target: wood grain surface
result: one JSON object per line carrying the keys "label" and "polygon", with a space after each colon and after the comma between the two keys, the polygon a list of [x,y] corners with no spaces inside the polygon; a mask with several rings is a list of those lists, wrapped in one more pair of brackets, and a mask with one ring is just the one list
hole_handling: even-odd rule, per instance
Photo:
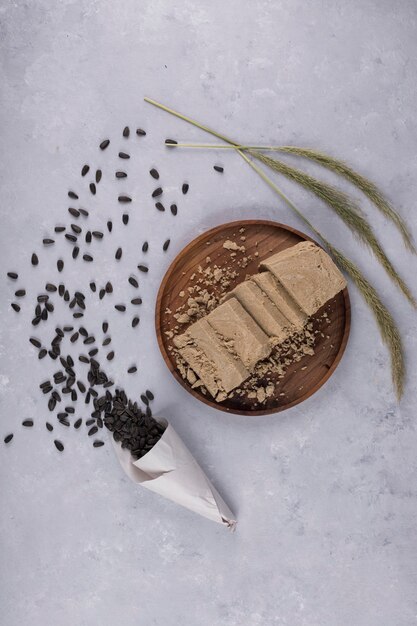
{"label": "wood grain surface", "polygon": [[[173,330],[177,323],[172,314],[185,302],[180,292],[195,284],[200,275],[197,269],[207,267],[206,257],[210,257],[210,265],[216,264],[220,267],[231,265],[230,251],[223,248],[224,241],[230,239],[246,247],[245,255],[252,257],[245,269],[234,265],[238,275],[231,283],[229,290],[245,279],[246,275],[257,273],[260,262],[273,254],[302,241],[313,240],[299,231],[275,222],[259,220],[243,220],[219,225],[196,238],[181,251],[169,267],[161,283],[156,304],[155,319],[157,339],[163,357],[169,369],[181,385],[196,398],[214,408],[224,411],[245,415],[262,415],[283,411],[305,400],[318,390],[332,374],[340,360],[346,347],[350,328],[350,302],[347,288],[319,310],[312,320],[314,330],[318,330],[314,347],[314,356],[306,356],[289,366],[283,378],[274,377],[277,382],[275,395],[267,399],[266,403],[259,405],[255,398],[237,397],[218,403],[199,389],[192,389],[190,384],[179,373],[172,350],[172,340],[165,333]],[[209,292],[219,295],[220,289],[218,285],[211,285],[206,287]],[[177,332],[183,333],[188,326],[184,323]],[[244,230],[245,242],[240,241],[242,227]],[[328,319],[323,318],[323,312],[327,313]],[[275,379],[269,373],[268,378]]]}

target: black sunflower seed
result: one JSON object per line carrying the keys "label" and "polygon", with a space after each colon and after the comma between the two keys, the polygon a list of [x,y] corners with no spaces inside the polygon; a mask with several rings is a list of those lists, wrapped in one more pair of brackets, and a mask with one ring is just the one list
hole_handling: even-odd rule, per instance
{"label": "black sunflower seed", "polygon": [[33,337],[32,336],[29,340],[31,344],[35,346],[35,347],[39,349],[41,346],[41,342],[37,339]]}
{"label": "black sunflower seed", "polygon": [[70,197],[72,199],[78,199],[79,197],[76,193],[72,191],[68,191],[68,197]]}
{"label": "black sunflower seed", "polygon": [[47,350],[44,348],[43,348],[39,351],[38,355],[38,359],[43,359],[47,354]]}
{"label": "black sunflower seed", "polygon": [[225,172],[224,171],[224,168],[222,166],[218,166],[217,165],[213,166],[213,169],[218,172],[221,173]]}
{"label": "black sunflower seed", "polygon": [[188,183],[184,183],[182,186],[182,192],[184,195],[187,194],[187,193],[189,189],[189,185]]}
{"label": "black sunflower seed", "polygon": [[94,357],[98,352],[98,348],[93,348],[95,349],[90,350],[88,353],[90,357]]}
{"label": "black sunflower seed", "polygon": [[54,440],[54,443],[58,451],[62,452],[64,449],[64,445],[58,440]]}
{"label": "black sunflower seed", "polygon": [[79,336],[79,334],[80,333],[76,332],[70,337],[70,342],[73,343],[75,343],[77,340]]}
{"label": "black sunflower seed", "polygon": [[37,266],[39,262],[37,255],[34,253],[33,252],[31,259],[31,263],[33,266]]}
{"label": "black sunflower seed", "polygon": [[93,443],[93,447],[97,448],[100,447],[104,446],[104,442],[100,440],[95,440]]}
{"label": "black sunflower seed", "polygon": [[172,204],[170,207],[170,208],[172,215],[176,216],[177,214],[177,210],[178,212],[177,206],[176,204]]}
{"label": "black sunflower seed", "polygon": [[130,130],[128,126],[126,126],[123,130],[123,137],[128,138],[130,134]]}
{"label": "black sunflower seed", "polygon": [[100,288],[99,295],[99,299],[102,300],[105,295],[105,293],[106,293],[104,288],[102,288],[101,290]]}
{"label": "black sunflower seed", "polygon": [[106,357],[108,361],[114,360],[113,359],[115,355],[114,351],[112,351],[108,353]]}
{"label": "black sunflower seed", "polygon": [[90,282],[90,288],[92,292],[96,292],[96,286],[95,282]]}
{"label": "black sunflower seed", "polygon": [[93,257],[91,255],[85,254],[84,253],[83,258],[86,262],[91,262],[93,261]]}
{"label": "black sunflower seed", "polygon": [[98,430],[97,426],[93,426],[88,432],[88,436],[91,436],[97,433],[98,431]]}
{"label": "black sunflower seed", "polygon": [[81,175],[84,177],[88,172],[90,168],[87,164],[85,164],[82,169],[81,171]]}
{"label": "black sunflower seed", "polygon": [[163,193],[163,189],[161,187],[157,187],[152,193],[152,198],[158,197],[159,196]]}
{"label": "black sunflower seed", "polygon": [[124,312],[126,311],[126,306],[122,304],[117,304],[116,306],[115,304],[115,309],[119,311]]}
{"label": "black sunflower seed", "polygon": [[128,368],[127,372],[130,374],[135,373],[137,371],[137,367],[135,366],[130,366],[132,367]]}
{"label": "black sunflower seed", "polygon": [[82,228],[75,224],[71,224],[71,228],[74,233],[79,234],[82,232]]}
{"label": "black sunflower seed", "polygon": [[74,208],[70,207],[69,209],[68,207],[68,212],[74,217],[78,218],[80,215],[80,211]]}
{"label": "black sunflower seed", "polygon": [[127,177],[127,173],[126,173],[122,171],[116,171],[115,175],[117,179],[118,178],[121,179],[121,178],[125,178]]}
{"label": "black sunflower seed", "polygon": [[95,180],[97,184],[101,181],[102,175],[102,171],[99,169],[97,169],[95,175]]}
{"label": "black sunflower seed", "polygon": [[111,282],[109,281],[108,281],[105,286],[106,293],[112,293],[113,291],[113,287]]}
{"label": "black sunflower seed", "polygon": [[14,272],[9,272],[8,271],[7,276],[13,280],[17,280],[18,278],[18,274]]}
{"label": "black sunflower seed", "polygon": [[122,256],[122,249],[123,248],[119,247],[116,252],[115,257],[116,260],[120,260]]}
{"label": "black sunflower seed", "polygon": [[109,220],[107,223],[107,227],[109,232],[112,232],[112,226],[113,228],[112,221]]}
{"label": "black sunflower seed", "polygon": [[85,363],[90,363],[90,359],[87,357],[83,355],[79,355],[79,361]]}
{"label": "black sunflower seed", "polygon": [[121,203],[130,203],[132,200],[129,196],[125,195],[122,195],[118,196],[118,201]]}
{"label": "black sunflower seed", "polygon": [[14,435],[11,433],[4,438],[4,443],[6,444],[10,443],[13,438]]}
{"label": "black sunflower seed", "polygon": [[66,239],[73,243],[77,242],[77,238],[76,236],[69,233],[66,233],[65,236]]}
{"label": "black sunflower seed", "polygon": [[90,191],[93,194],[91,195],[96,195],[96,187],[95,183],[90,183],[89,187]]}
{"label": "black sunflower seed", "polygon": [[43,240],[43,244],[46,245],[51,245],[55,243],[56,242],[52,239],[48,238],[44,238]]}
{"label": "black sunflower seed", "polygon": [[138,325],[140,320],[139,321],[139,317],[134,317],[132,320],[132,327],[134,328]]}
{"label": "black sunflower seed", "polygon": [[62,271],[64,267],[64,261],[62,259],[58,259],[57,264],[57,266],[58,272],[62,272]]}
{"label": "black sunflower seed", "polygon": [[143,129],[139,128],[136,130],[136,134],[139,136],[145,136],[146,134],[146,133]]}
{"label": "black sunflower seed", "polygon": [[82,208],[80,208],[79,211],[79,213],[85,217],[88,217],[89,213],[88,211]]}
{"label": "black sunflower seed", "polygon": [[47,423],[45,424],[48,431],[51,432],[53,431],[53,427],[49,422],[45,422]]}
{"label": "black sunflower seed", "polygon": [[146,253],[148,251],[149,247],[149,245],[147,241],[146,240],[143,244],[142,249],[142,251]]}
{"label": "black sunflower seed", "polygon": [[76,245],[73,249],[72,254],[72,258],[75,259],[78,257],[79,251],[79,247],[77,246]]}
{"label": "black sunflower seed", "polygon": [[128,281],[133,287],[138,288],[139,286],[139,284],[135,277],[130,277],[129,276]]}
{"label": "black sunflower seed", "polygon": [[140,264],[136,267],[142,272],[146,273],[150,270],[149,269],[147,266]]}
{"label": "black sunflower seed", "polygon": [[65,290],[65,285],[61,284],[60,284],[58,288],[58,292],[61,297],[64,296]]}
{"label": "black sunflower seed", "polygon": [[104,236],[102,232],[100,231],[92,231],[92,236],[97,239],[102,239]]}
{"label": "black sunflower seed", "polygon": [[108,139],[106,139],[101,142],[99,147],[100,147],[101,150],[105,150],[109,145],[110,144],[110,140]]}
{"label": "black sunflower seed", "polygon": [[145,392],[148,399],[152,401],[153,399],[154,401],[154,396],[152,392],[150,390],[146,390],[146,392]]}
{"label": "black sunflower seed", "polygon": [[146,405],[150,404],[149,403],[149,400],[147,396],[145,394],[141,394],[140,399],[141,397],[142,402]]}
{"label": "black sunflower seed", "polygon": [[131,300],[131,303],[134,305],[138,305],[142,304],[142,299],[140,298],[135,298]]}
{"label": "black sunflower seed", "polygon": [[34,423],[32,419],[25,419],[22,423],[23,426],[28,427],[32,427]]}
{"label": "black sunflower seed", "polygon": [[52,293],[57,291],[57,286],[51,283],[46,283],[45,288],[45,290]]}
{"label": "black sunflower seed", "polygon": [[170,244],[170,239],[168,239],[164,242],[163,247],[163,251],[166,251],[168,248]]}
{"label": "black sunflower seed", "polygon": [[87,231],[85,237],[86,244],[87,243],[91,243],[92,239],[92,235],[91,231]]}
{"label": "black sunflower seed", "polygon": [[24,297],[26,294],[26,290],[24,289],[20,289],[16,291],[15,294],[16,297]]}
{"label": "black sunflower seed", "polygon": [[165,207],[164,206],[161,202],[157,202],[155,205],[156,209],[162,212],[165,211]]}
{"label": "black sunflower seed", "polygon": [[154,168],[152,168],[149,173],[154,179],[158,180],[159,178],[159,172]]}
{"label": "black sunflower seed", "polygon": [[74,423],[74,427],[75,429],[79,429],[82,423],[82,418],[78,418]]}
{"label": "black sunflower seed", "polygon": [[177,141],[169,138],[168,137],[165,141],[165,144],[169,146],[170,145],[177,145],[178,143]]}
{"label": "black sunflower seed", "polygon": [[66,229],[66,227],[64,226],[55,226],[54,230],[56,234],[57,233],[60,233],[65,231]]}
{"label": "black sunflower seed", "polygon": [[102,329],[103,333],[107,333],[109,325],[108,326],[108,322],[103,322],[102,325]]}
{"label": "black sunflower seed", "polygon": [[102,345],[103,347],[109,345],[111,341],[111,337],[107,337],[103,340]]}
{"label": "black sunflower seed", "polygon": [[119,155],[118,153],[119,158],[124,159],[130,159],[130,155],[124,152],[119,152]]}
{"label": "black sunflower seed", "polygon": [[123,224],[126,225],[128,224],[129,220],[129,215],[127,214],[123,214],[122,219]]}

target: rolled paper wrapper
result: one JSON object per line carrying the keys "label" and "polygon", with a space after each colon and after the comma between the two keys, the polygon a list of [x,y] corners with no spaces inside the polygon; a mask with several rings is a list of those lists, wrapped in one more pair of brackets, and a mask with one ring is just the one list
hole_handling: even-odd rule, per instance
{"label": "rolled paper wrapper", "polygon": [[224,525],[234,531],[237,523],[231,511],[168,421],[158,417],[159,422],[166,425],[166,429],[158,441],[146,455],[136,461],[132,457],[131,452],[112,439],[115,450],[122,467],[127,475],[136,483],[201,515],[211,520]]}

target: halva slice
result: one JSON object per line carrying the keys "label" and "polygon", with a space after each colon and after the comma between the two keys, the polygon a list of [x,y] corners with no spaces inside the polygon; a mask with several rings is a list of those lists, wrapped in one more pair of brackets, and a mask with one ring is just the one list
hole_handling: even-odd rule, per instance
{"label": "halva slice", "polygon": [[289,322],[282,314],[269,298],[252,280],[247,280],[241,283],[225,296],[226,301],[233,297],[237,299],[254,320],[269,337],[273,338],[274,343],[284,341],[289,335]]}
{"label": "halva slice", "polygon": [[268,357],[271,351],[271,344],[268,337],[254,320],[242,306],[236,298],[231,298],[217,307],[205,318],[210,325],[227,343],[226,347],[229,348],[238,355],[243,363],[248,369],[252,370],[258,361],[262,360]]}
{"label": "halva slice", "polygon": [[302,242],[270,257],[261,263],[260,267],[269,270],[278,280],[306,314],[310,316],[346,286],[346,282],[343,276],[331,259],[321,248],[311,242]]}
{"label": "halva slice", "polygon": [[268,296],[294,328],[295,331],[301,330],[307,320],[307,316],[294,300],[277,280],[271,272],[267,271],[264,271],[252,276],[251,280],[253,280],[263,292],[265,292]]}
{"label": "halva slice", "polygon": [[[238,357],[231,354],[222,344],[215,331],[206,320],[206,318],[202,318],[190,326],[184,334],[174,338],[174,343],[179,349],[180,354],[190,365],[194,370],[196,363],[196,358],[200,361],[205,363],[207,359],[212,367],[211,372],[218,386],[218,390],[228,393],[233,389],[237,387],[248,378],[250,374]],[[188,360],[190,355],[185,349],[191,345],[198,351],[192,353],[194,365]],[[205,379],[202,379],[205,385]],[[215,396],[208,388],[211,394]],[[199,376],[199,372],[195,370]]]}

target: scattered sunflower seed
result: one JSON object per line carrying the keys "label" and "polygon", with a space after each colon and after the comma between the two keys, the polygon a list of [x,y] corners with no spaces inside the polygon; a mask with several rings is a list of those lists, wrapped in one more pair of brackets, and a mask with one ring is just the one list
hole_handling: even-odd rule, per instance
{"label": "scattered sunflower seed", "polygon": [[163,251],[167,251],[168,248],[170,244],[170,239],[168,239],[164,242],[163,247]]}
{"label": "scattered sunflower seed", "polygon": [[81,171],[81,175],[84,177],[88,172],[90,168],[89,165],[85,164],[82,169]]}
{"label": "scattered sunflower seed", "polygon": [[189,185],[188,183],[184,183],[182,186],[182,192],[184,195],[187,194],[187,193],[189,189]]}
{"label": "scattered sunflower seed", "polygon": [[109,145],[110,144],[110,140],[108,139],[106,139],[101,142],[99,147],[100,147],[101,150],[105,150]]}
{"label": "scattered sunflower seed", "polygon": [[57,440],[54,440],[54,443],[58,451],[62,452],[64,450],[64,446],[61,441]]}

